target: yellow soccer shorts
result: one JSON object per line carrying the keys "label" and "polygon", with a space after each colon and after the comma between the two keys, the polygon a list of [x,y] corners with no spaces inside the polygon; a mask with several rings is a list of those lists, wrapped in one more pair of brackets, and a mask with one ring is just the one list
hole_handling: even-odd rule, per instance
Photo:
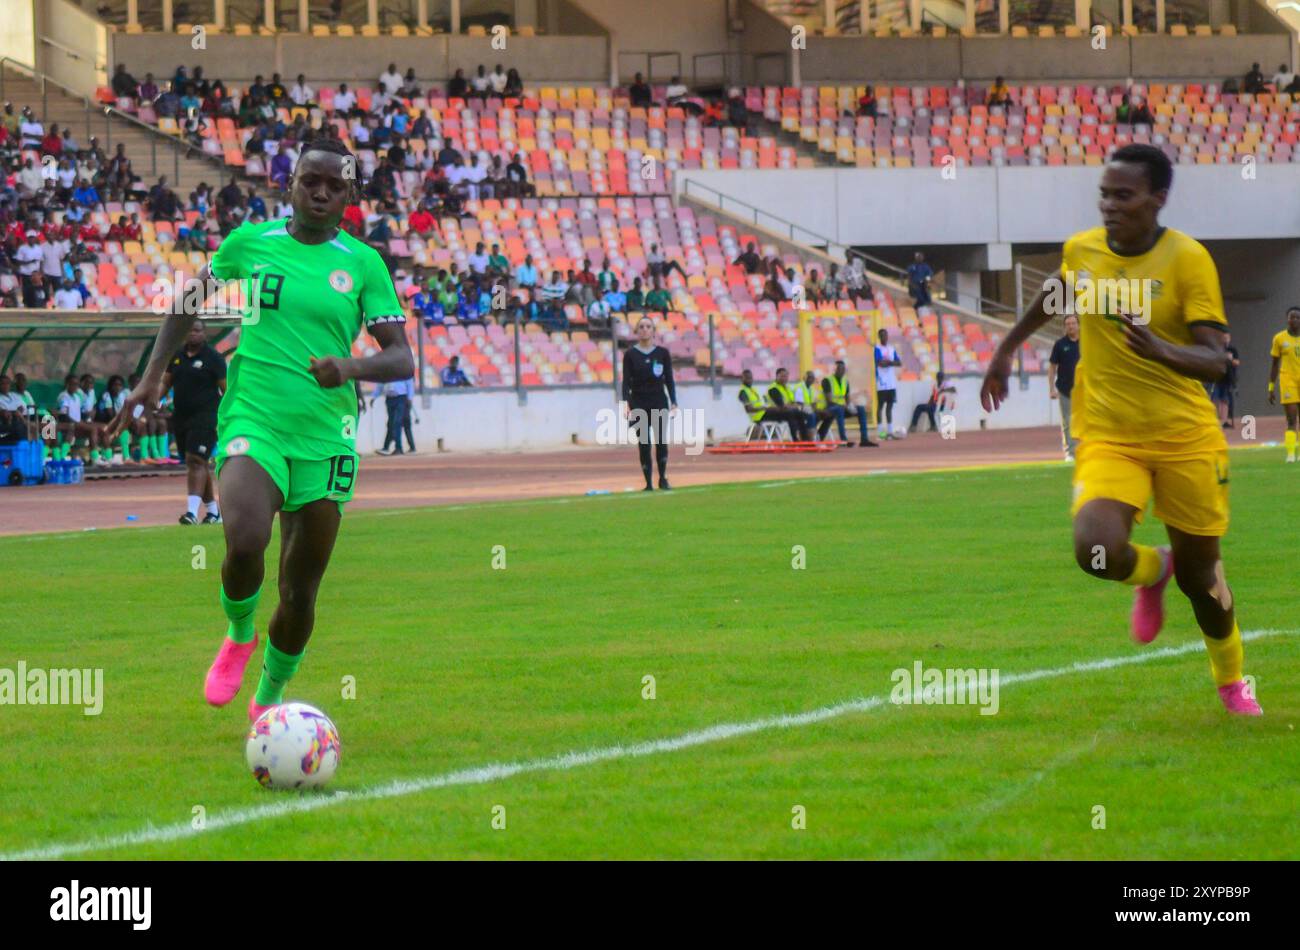
{"label": "yellow soccer shorts", "polygon": [[1226,534],[1229,521],[1229,468],[1228,453],[1225,447],[1191,448],[1170,443],[1145,445],[1125,444],[1083,440],[1077,445],[1074,471],[1072,517],[1089,501],[1101,498],[1116,500],[1137,509],[1136,521],[1141,521],[1149,501],[1154,500],[1154,515],[1166,525],[1192,535],[1217,537]]}
{"label": "yellow soccer shorts", "polygon": [[1289,404],[1300,404],[1300,379],[1280,373],[1278,386],[1279,396],[1279,402],[1284,405]]}

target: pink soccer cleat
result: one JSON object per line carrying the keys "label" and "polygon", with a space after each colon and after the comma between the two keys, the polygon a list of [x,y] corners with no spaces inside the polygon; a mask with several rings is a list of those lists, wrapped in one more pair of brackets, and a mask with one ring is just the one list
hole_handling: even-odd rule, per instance
{"label": "pink soccer cleat", "polygon": [[225,637],[216,657],[207,674],[205,682],[205,698],[210,705],[223,706],[231,701],[239,691],[246,666],[257,645],[258,639],[255,633],[253,640],[242,644]]}
{"label": "pink soccer cleat", "polygon": [[1160,547],[1164,568],[1159,579],[1150,586],[1137,586],[1131,616],[1131,635],[1136,642],[1144,644],[1152,642],[1160,632],[1164,621],[1163,593],[1174,572],[1174,563],[1171,549],[1167,547]]}
{"label": "pink soccer cleat", "polygon": [[1239,715],[1262,716],[1262,709],[1253,695],[1248,683],[1244,679],[1218,688],[1220,698],[1228,712]]}
{"label": "pink soccer cleat", "polygon": [[276,704],[262,705],[258,704],[255,695],[250,699],[249,711],[248,709],[250,722],[255,722],[268,710],[275,708]]}

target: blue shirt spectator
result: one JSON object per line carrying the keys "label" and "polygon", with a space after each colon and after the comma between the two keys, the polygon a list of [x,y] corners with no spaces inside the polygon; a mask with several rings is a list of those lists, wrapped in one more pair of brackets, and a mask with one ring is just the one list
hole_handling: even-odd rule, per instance
{"label": "blue shirt spectator", "polygon": [[472,385],[465,374],[459,367],[459,356],[453,356],[446,367],[440,372],[440,380],[443,387],[468,387]]}
{"label": "blue shirt spectator", "polygon": [[610,290],[604,294],[603,300],[611,313],[622,313],[626,312],[627,302],[627,294],[620,290]]}
{"label": "blue shirt spectator", "polygon": [[531,256],[527,260],[516,269],[515,280],[518,286],[532,288],[537,285],[538,277],[538,272],[536,267],[531,264]]}

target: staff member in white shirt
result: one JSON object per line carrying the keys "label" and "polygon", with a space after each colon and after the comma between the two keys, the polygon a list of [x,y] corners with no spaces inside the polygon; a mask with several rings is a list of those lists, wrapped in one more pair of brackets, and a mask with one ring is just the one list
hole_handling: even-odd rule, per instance
{"label": "staff member in white shirt", "polygon": [[902,365],[895,348],[888,343],[888,331],[882,327],[878,332],[879,343],[874,349],[876,372],[878,439],[892,439],[892,413],[896,398],[896,368]]}
{"label": "staff member in white shirt", "polygon": [[[75,443],[77,439],[85,438],[89,442],[91,462],[96,465],[107,465],[111,453],[106,450],[103,434],[103,428],[83,418],[83,394],[78,387],[77,376],[70,374],[65,377],[65,389],[59,393],[56,402],[56,422],[61,444],[59,457],[67,457],[62,445],[65,440]],[[101,460],[101,449],[105,449],[105,459]]]}

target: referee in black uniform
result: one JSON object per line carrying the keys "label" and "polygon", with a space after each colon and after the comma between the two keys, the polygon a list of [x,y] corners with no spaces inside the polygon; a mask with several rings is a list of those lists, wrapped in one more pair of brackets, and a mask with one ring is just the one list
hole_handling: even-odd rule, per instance
{"label": "referee in black uniform", "polygon": [[641,467],[645,478],[645,491],[653,491],[650,447],[653,440],[659,473],[659,488],[665,490],[671,487],[666,477],[668,454],[666,423],[669,412],[678,409],[670,355],[667,349],[654,343],[655,325],[650,316],[641,316],[636,325],[637,343],[626,351],[623,366],[622,396],[638,443]]}
{"label": "referee in black uniform", "polygon": [[201,502],[206,508],[202,524],[220,524],[221,519],[214,489],[211,461],[217,438],[217,415],[220,399],[226,388],[227,367],[223,355],[208,344],[204,325],[199,319],[191,326],[184,345],[173,357],[164,374],[162,392],[174,391],[173,429],[178,449],[184,457],[187,469],[187,511],[178,521],[185,525],[196,525]]}

